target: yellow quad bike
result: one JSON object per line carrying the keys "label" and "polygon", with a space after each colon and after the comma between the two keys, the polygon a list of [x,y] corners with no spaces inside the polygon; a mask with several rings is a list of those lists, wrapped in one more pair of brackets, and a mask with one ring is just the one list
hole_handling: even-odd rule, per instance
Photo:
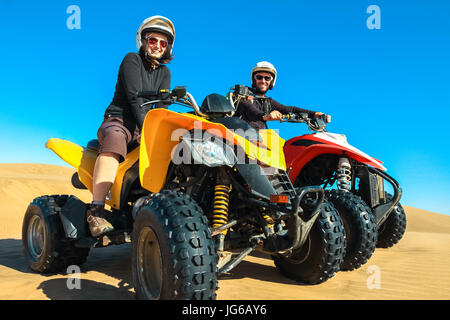
{"label": "yellow quad bike", "polygon": [[[106,235],[95,239],[91,237],[85,218],[87,205],[72,195],[53,195],[36,198],[27,209],[23,225],[23,246],[25,257],[31,269],[40,272],[57,272],[72,264],[80,264],[85,261],[90,248],[132,242],[132,277],[137,299],[215,299],[219,277],[229,272],[254,250],[270,255],[281,273],[302,283],[317,284],[327,280],[338,271],[345,252],[345,232],[342,222],[333,206],[325,200],[323,189],[315,186],[294,188],[286,172],[283,148],[284,141],[272,130],[255,131],[247,123],[233,115],[235,110],[234,103],[240,95],[237,87],[231,90],[226,97],[216,94],[207,95],[200,108],[185,87],[178,87],[169,92],[142,92],[138,95],[146,100],[145,105],[153,105],[158,102],[188,106],[195,110],[181,114],[164,108],[152,109],[147,113],[143,126],[140,144],[130,148],[128,155],[120,165],[107,202],[112,211],[106,216],[116,229]],[[46,146],[77,170],[72,180],[74,186],[91,190],[93,170],[97,155],[97,141],[91,141],[85,148],[60,139],[49,139]]]}

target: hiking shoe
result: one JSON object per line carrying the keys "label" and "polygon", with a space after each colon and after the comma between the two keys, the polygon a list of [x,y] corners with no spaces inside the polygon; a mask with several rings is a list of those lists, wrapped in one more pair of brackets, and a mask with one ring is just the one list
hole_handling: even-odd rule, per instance
{"label": "hiking shoe", "polygon": [[91,204],[86,212],[86,216],[89,227],[92,237],[98,237],[103,235],[115,229],[111,224],[111,223],[106,220],[105,215],[105,208],[101,205],[95,205]]}

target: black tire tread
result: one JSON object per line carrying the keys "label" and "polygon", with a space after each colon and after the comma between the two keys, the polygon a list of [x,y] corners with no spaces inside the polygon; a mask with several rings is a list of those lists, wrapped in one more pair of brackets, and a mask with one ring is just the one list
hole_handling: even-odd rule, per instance
{"label": "black tire tread", "polygon": [[[64,234],[59,215],[61,208],[68,196],[66,195],[45,195],[34,199],[30,204],[25,214],[22,235],[22,248],[26,259],[31,269],[34,271],[42,273],[53,273],[65,271],[68,266],[73,265],[80,265],[85,262],[89,254],[90,248],[78,248],[74,246],[72,242],[64,238]],[[48,243],[47,249],[44,249],[44,255],[37,261],[31,261],[27,251],[26,235],[27,229],[27,221],[36,210],[41,212],[49,232]]]}
{"label": "black tire tread", "polygon": [[[380,226],[377,244],[377,248],[389,248],[393,246],[399,242],[402,238],[406,230],[406,215],[403,207],[398,203],[393,209],[386,221]],[[386,193],[387,200],[392,200],[392,194]]]}
{"label": "black tire tread", "polygon": [[[165,234],[169,250],[168,255],[172,258],[167,267],[171,270],[171,284],[162,297],[162,299],[215,300],[218,287],[217,274],[217,257],[211,232],[208,226],[208,221],[202,210],[190,196],[174,190],[164,190],[159,193],[149,197],[149,202],[140,211],[136,220],[132,238],[137,240],[139,236],[139,226],[145,223],[145,215],[149,212],[155,215]],[[137,299],[145,298],[137,286],[137,276],[133,275]],[[135,262],[133,258],[133,273],[135,273]],[[135,249],[133,240],[133,256],[135,256]]]}
{"label": "black tire tread", "polygon": [[375,250],[378,237],[378,233],[375,218],[370,208],[360,197],[348,191],[334,189],[332,190],[326,190],[326,196],[333,204],[339,213],[344,222],[347,223],[349,230],[346,230],[347,238],[347,244],[346,253],[341,269],[347,271],[358,269],[370,259]]}
{"label": "black tire tread", "polygon": [[310,232],[315,234],[317,239],[314,245],[316,256],[307,260],[300,265],[290,263],[287,259],[281,256],[276,256],[273,258],[277,269],[280,273],[291,279],[304,284],[308,284],[312,285],[322,283],[334,276],[340,269],[345,253],[345,232],[343,224],[333,205],[326,200],[324,200],[321,211]]}

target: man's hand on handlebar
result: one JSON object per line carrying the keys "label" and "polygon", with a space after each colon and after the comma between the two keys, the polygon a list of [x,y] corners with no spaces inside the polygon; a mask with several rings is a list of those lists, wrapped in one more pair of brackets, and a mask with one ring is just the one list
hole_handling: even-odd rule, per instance
{"label": "man's hand on handlebar", "polygon": [[320,112],[315,112],[314,117],[314,118],[318,118],[324,114]]}
{"label": "man's hand on handlebar", "polygon": [[307,123],[310,130],[315,131],[324,131],[327,124],[331,122],[331,116],[320,112],[316,112],[311,118],[307,113],[291,113],[283,115],[281,121],[299,123]]}
{"label": "man's hand on handlebar", "polygon": [[280,120],[280,122],[283,118],[283,114],[276,110],[275,110],[270,113],[263,116],[263,120],[265,121]]}
{"label": "man's hand on handlebar", "polygon": [[326,114],[319,112],[315,112],[314,117],[314,119],[320,118],[326,123],[330,123],[331,121],[331,115]]}

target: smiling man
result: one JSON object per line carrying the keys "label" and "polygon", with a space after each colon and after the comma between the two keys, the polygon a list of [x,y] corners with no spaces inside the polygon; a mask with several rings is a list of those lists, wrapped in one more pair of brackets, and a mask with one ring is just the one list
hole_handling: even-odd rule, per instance
{"label": "smiling man", "polygon": [[286,106],[279,103],[273,99],[266,96],[266,92],[274,87],[277,77],[277,70],[272,64],[266,61],[262,61],[257,63],[251,72],[252,89],[251,90],[254,96],[250,96],[248,100],[241,101],[238,105],[236,115],[240,117],[256,129],[262,129],[266,128],[266,121],[281,120],[283,114],[294,113],[308,113],[309,117],[317,117],[323,114],[322,113],[291,106]]}

